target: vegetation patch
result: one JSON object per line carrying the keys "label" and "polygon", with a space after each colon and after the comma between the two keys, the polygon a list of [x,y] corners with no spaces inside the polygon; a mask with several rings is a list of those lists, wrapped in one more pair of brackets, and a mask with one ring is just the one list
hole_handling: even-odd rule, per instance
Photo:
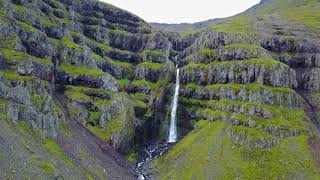
{"label": "vegetation patch", "polygon": [[161,62],[161,60],[166,58],[166,52],[159,51],[153,50],[147,50],[143,51],[144,56],[145,54],[146,60],[149,60],[153,62]]}
{"label": "vegetation patch", "polygon": [[44,144],[45,149],[48,151],[53,153],[54,154],[61,160],[70,168],[74,168],[75,167],[73,163],[72,163],[70,159],[62,150],[58,144],[56,144],[56,142],[52,139],[47,139]]}
{"label": "vegetation patch", "polygon": [[83,47],[82,46],[75,43],[68,38],[69,37],[64,36],[62,39],[62,40],[66,46],[67,48],[74,49],[83,49]]}
{"label": "vegetation patch", "polygon": [[54,164],[48,161],[44,161],[46,160],[42,161],[37,165],[43,170],[44,170],[44,171],[49,177],[53,177],[56,170],[57,170]]}
{"label": "vegetation patch", "polygon": [[153,90],[155,90],[156,86],[156,83],[154,83],[144,80],[135,80],[131,82],[131,86],[134,87],[138,87],[136,88],[143,87],[147,87]]}
{"label": "vegetation patch", "polygon": [[120,79],[122,80],[117,80],[117,84],[119,88],[119,89],[124,90],[128,88],[130,83],[131,82],[127,79]]}
{"label": "vegetation patch", "polygon": [[11,4],[14,8],[15,9],[21,13],[25,13],[26,12],[25,8],[21,5],[15,4]]}
{"label": "vegetation patch", "polygon": [[79,86],[71,86],[70,85],[66,86],[66,88],[67,90],[80,92],[85,94],[88,93],[100,94],[107,95],[112,95],[115,93],[113,92],[108,90],[102,89],[94,88]]}
{"label": "vegetation patch", "polygon": [[91,101],[90,97],[86,95],[83,93],[76,91],[66,91],[66,95],[68,99],[73,100],[82,100],[87,102],[91,102]]}
{"label": "vegetation patch", "polygon": [[0,37],[0,48],[9,49],[15,49],[16,45],[17,36],[15,35],[10,35],[12,36]]}
{"label": "vegetation patch", "polygon": [[75,66],[64,64],[63,63],[60,67],[62,68],[62,70],[69,74],[70,74],[78,76],[88,76],[95,77],[107,75],[103,71],[96,69],[90,69],[84,66]]}
{"label": "vegetation patch", "polygon": [[105,141],[109,140],[112,134],[115,134],[120,133],[120,132],[124,126],[126,122],[120,119],[115,119],[110,121],[107,124],[107,128],[105,129],[101,129],[101,128],[97,126],[87,125],[87,128],[93,133],[101,139]]}
{"label": "vegetation patch", "polygon": [[139,68],[140,67],[146,67],[151,70],[153,71],[157,71],[157,70],[161,69],[162,65],[162,64],[150,62],[142,62],[144,63],[140,63],[137,67]]}
{"label": "vegetation patch", "polygon": [[8,80],[15,81],[31,81],[29,80],[35,79],[35,77],[25,76],[21,76],[16,74],[11,71],[3,70],[5,71],[0,71],[0,73],[2,73]]}
{"label": "vegetation patch", "polygon": [[9,49],[4,49],[0,48],[0,53],[3,54],[5,59],[10,60],[16,60],[21,61],[30,59],[31,60],[38,63],[47,65],[53,63],[50,60],[36,57],[30,55],[26,53],[13,50]]}
{"label": "vegetation patch", "polygon": [[223,61],[214,60],[210,63],[209,64],[199,63],[191,63],[184,67],[184,68],[203,69],[207,69],[211,67],[221,66],[225,66],[229,67],[234,66],[247,66],[251,64],[254,64],[264,66],[267,68],[271,68],[275,65],[281,65],[287,67],[287,65],[268,57],[261,57],[259,58],[254,58],[242,60]]}
{"label": "vegetation patch", "polygon": [[320,6],[320,2],[317,0],[303,0],[305,1],[298,0],[284,1],[280,1],[272,0],[267,3],[259,10],[258,14],[261,15],[274,15],[279,16],[279,14],[274,13],[276,12],[280,12],[281,17],[285,17],[289,20],[305,26],[316,31],[316,32],[320,33],[320,14],[319,10]]}
{"label": "vegetation patch", "polygon": [[219,89],[231,89],[237,92],[238,92],[242,89],[244,89],[248,91],[264,90],[269,91],[275,93],[295,93],[293,89],[287,88],[275,87],[267,86],[255,83],[245,84],[215,84],[207,86],[201,86],[197,84],[193,83],[192,83],[185,85],[185,88],[190,89],[196,90],[199,89],[199,90],[204,89],[212,90]]}
{"label": "vegetation patch", "polygon": [[132,66],[133,67],[131,63],[118,61],[110,58],[108,58],[108,61],[112,64],[118,66],[123,69],[124,69],[129,72],[133,71],[132,70]]}
{"label": "vegetation patch", "polygon": [[319,171],[317,168],[306,141],[306,136],[291,137],[283,140],[281,144],[268,149],[252,148],[234,145],[229,138],[225,129],[228,125],[220,121],[213,122],[203,121],[199,121],[193,131],[172,148],[169,152],[152,163],[157,175],[162,179],[208,179],[212,178],[217,179],[266,179],[280,179],[278,178],[290,179],[302,176],[307,178],[316,179],[320,177]]}
{"label": "vegetation patch", "polygon": [[249,19],[248,17],[244,16],[236,16],[238,17],[234,17],[230,18],[219,24],[215,24],[211,26],[212,30],[215,31],[228,33],[237,34],[256,34],[255,30],[252,28],[252,24]]}
{"label": "vegetation patch", "polygon": [[31,32],[41,32],[41,31],[24,22],[17,20],[16,19],[16,23],[23,29]]}

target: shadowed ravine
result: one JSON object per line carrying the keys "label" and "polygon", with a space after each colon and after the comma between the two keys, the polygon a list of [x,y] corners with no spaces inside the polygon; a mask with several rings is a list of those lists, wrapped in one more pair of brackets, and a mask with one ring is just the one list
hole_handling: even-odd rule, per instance
{"label": "shadowed ravine", "polygon": [[178,65],[176,65],[176,81],[174,95],[172,100],[170,124],[167,141],[165,142],[160,142],[162,141],[156,142],[152,142],[151,144],[147,144],[143,151],[141,159],[143,159],[137,163],[136,172],[138,174],[138,178],[139,180],[143,180],[145,179],[147,175],[145,174],[144,167],[145,164],[159,157],[165,153],[166,153],[170,146],[177,142],[177,116],[176,116],[178,105],[179,89],[180,85],[179,70]]}

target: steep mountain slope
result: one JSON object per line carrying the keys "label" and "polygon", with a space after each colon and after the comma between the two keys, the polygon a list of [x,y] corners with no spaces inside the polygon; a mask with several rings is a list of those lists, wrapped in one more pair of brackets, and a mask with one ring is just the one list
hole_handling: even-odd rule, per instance
{"label": "steep mountain slope", "polygon": [[[123,156],[115,152],[113,148],[134,160],[136,156],[137,149],[145,140],[157,135],[156,129],[152,129],[155,122],[159,121],[154,114],[162,114],[162,108],[153,109],[162,105],[162,100],[157,100],[164,92],[164,88],[158,88],[167,84],[170,73],[166,73],[173,64],[167,61],[168,51],[170,43],[163,33],[152,30],[149,25],[138,17],[108,4],[92,0],[80,0],[76,1],[64,0],[0,0],[0,98],[1,129],[7,129],[1,132],[1,178],[6,179],[34,178],[36,174],[42,179],[62,176],[66,178],[83,179],[87,178],[114,179],[118,177],[131,180],[134,176],[133,166]],[[7,154],[6,149],[10,149]]]}
{"label": "steep mountain slope", "polygon": [[178,122],[178,127],[193,130],[171,149],[167,154],[152,162],[145,168],[146,174],[150,173],[148,168],[152,167],[154,174],[149,175],[157,179],[320,179],[319,168],[319,99],[319,64],[320,60],[319,17],[320,1],[313,1],[265,0],[258,5],[239,15],[226,19],[222,23],[209,26],[205,31],[195,33],[181,38],[179,42],[189,42],[177,53],[181,68],[181,79],[182,83]]}
{"label": "steep mountain slope", "polygon": [[164,155],[144,166],[146,177],[158,179],[292,179],[318,179],[320,175],[319,166],[320,140],[318,131],[320,122],[320,80],[319,68],[320,62],[319,1],[313,0],[265,0],[242,14],[221,20],[221,23],[207,24],[194,32],[172,33],[162,32],[153,28],[137,16],[108,4],[93,0],[0,0],[0,158],[1,179],[39,178],[44,179],[60,178],[69,179],[134,179],[134,164],[125,159],[135,162],[144,145],[150,141],[161,141],[167,138],[170,107],[175,76],[175,63],[180,67],[181,83],[178,113],[178,132],[181,140]]}

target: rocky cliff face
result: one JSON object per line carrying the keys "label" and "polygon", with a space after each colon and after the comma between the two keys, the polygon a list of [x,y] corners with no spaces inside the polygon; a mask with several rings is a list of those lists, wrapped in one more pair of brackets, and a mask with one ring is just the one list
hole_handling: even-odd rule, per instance
{"label": "rocky cliff face", "polygon": [[[132,165],[111,149],[115,149],[134,162],[140,147],[150,140],[162,140],[167,137],[168,119],[175,75],[175,63],[181,68],[181,84],[178,117],[179,136],[182,140],[165,155],[146,166],[149,176],[156,179],[174,179],[179,177],[201,179],[228,177],[233,178],[319,178],[318,158],[319,150],[319,98],[320,32],[316,22],[319,13],[312,14],[307,21],[280,9],[289,5],[302,16],[320,6],[319,2],[311,0],[305,3],[286,1],[277,2],[272,0],[264,1],[240,15],[226,19],[187,34],[164,32],[154,29],[140,18],[116,7],[98,1],[40,0],[0,0],[0,109],[1,127],[9,130],[0,134],[6,142],[1,144],[0,150],[13,146],[12,153],[23,151],[22,161],[4,158],[4,162],[10,162],[12,167],[19,167],[22,171],[0,166],[4,178],[34,177],[33,170],[42,177],[130,179],[134,178]],[[53,164],[47,161],[47,157],[54,158]],[[40,159],[31,166],[27,165]]]}
{"label": "rocky cliff face", "polygon": [[[158,128],[154,127],[156,114],[164,110],[155,108],[162,105],[164,100],[157,100],[169,80],[172,63],[167,62],[171,45],[164,33],[153,30],[149,25],[137,16],[108,4],[96,1],[57,1],[53,0],[37,1],[12,1],[2,0],[0,14],[0,77],[1,119],[6,121],[19,130],[19,124],[23,123],[31,131],[40,131],[44,137],[57,139],[53,143],[58,143],[58,148],[65,148],[66,137],[62,138],[64,129],[70,127],[69,131],[74,131],[69,123],[75,121],[80,125],[76,128],[84,127],[93,139],[98,138],[118,151],[131,157],[135,157],[137,147],[145,141],[141,135],[154,133],[153,137],[158,137]],[[47,163],[44,168],[42,164],[34,166],[43,171],[42,176],[48,175],[52,176],[81,177],[85,175],[73,169],[77,166],[70,166],[68,174],[61,170],[61,165]],[[119,171],[109,168],[88,173],[95,177],[113,177],[114,175],[132,178],[132,170],[129,177],[126,172]],[[20,171],[15,174],[4,174],[3,177],[23,177]],[[83,156],[85,149],[68,154],[76,156]],[[94,166],[102,166],[97,162],[91,160]],[[100,152],[92,156],[96,158]],[[28,172],[26,176],[33,176]],[[78,159],[72,156],[71,160]]]}
{"label": "rocky cliff face", "polygon": [[[182,139],[165,155],[149,164],[145,169],[147,176],[157,179],[222,179],[281,178],[288,179],[300,177],[307,178],[319,178],[319,158],[316,158],[319,145],[319,116],[317,112],[319,106],[317,102],[319,94],[318,86],[319,50],[320,43],[318,22],[319,18],[318,13],[306,15],[320,7],[319,1],[277,1],[269,0],[262,2],[258,5],[239,15],[226,19],[221,23],[212,25],[203,30],[196,31],[191,35],[186,35],[176,38],[174,43],[175,54],[181,67],[181,83],[182,83],[178,122]],[[182,132],[189,132],[184,138]],[[286,11],[287,7],[291,7],[290,11]]]}

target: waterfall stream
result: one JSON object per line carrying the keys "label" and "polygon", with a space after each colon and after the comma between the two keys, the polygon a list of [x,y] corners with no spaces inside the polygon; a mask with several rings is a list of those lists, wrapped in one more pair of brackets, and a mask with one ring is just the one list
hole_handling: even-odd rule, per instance
{"label": "waterfall stream", "polygon": [[176,83],[174,97],[172,103],[171,117],[171,121],[170,125],[168,141],[167,142],[171,143],[175,143],[177,140],[177,127],[176,122],[177,124],[176,120],[177,122],[176,114],[178,105],[179,89],[180,85],[179,70],[177,65],[176,76]]}
{"label": "waterfall stream", "polygon": [[172,101],[171,118],[170,126],[169,131],[169,136],[167,140],[168,141],[159,141],[151,143],[148,144],[144,149],[141,160],[137,163],[136,171],[138,179],[139,180],[145,180],[147,179],[148,171],[148,167],[144,166],[150,161],[157,158],[167,152],[169,148],[173,145],[173,143],[177,142],[177,119],[176,115],[178,104],[180,80],[178,65],[175,67],[177,68],[176,73],[176,81],[174,97]]}

